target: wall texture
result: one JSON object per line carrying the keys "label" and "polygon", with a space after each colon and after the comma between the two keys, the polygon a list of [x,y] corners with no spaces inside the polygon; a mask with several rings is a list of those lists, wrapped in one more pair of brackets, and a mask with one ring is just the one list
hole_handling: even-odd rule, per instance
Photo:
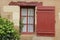
{"label": "wall texture", "polygon": [[[55,21],[56,19],[55,27],[56,31],[55,29],[56,33],[55,31],[56,36],[54,37],[55,38],[50,40],[60,40],[60,30],[59,32],[60,28],[60,22],[59,15],[58,15],[60,11],[60,7],[59,3],[60,5],[60,0],[0,0],[0,12],[3,16],[4,13],[7,13],[3,11],[3,6],[8,6],[8,4],[12,1],[16,1],[14,2],[20,1],[24,1],[29,2],[33,1],[34,2],[43,2],[43,5],[46,6],[55,6],[56,7],[55,12],[55,18],[56,16]],[[36,38],[38,37],[35,37],[34,38],[34,40],[35,40],[35,39]],[[38,38],[38,39],[39,40],[40,40],[39,37]],[[44,39],[40,39],[42,40],[44,40]],[[50,38],[46,39],[47,40]],[[10,13],[9,11],[8,13]]]}
{"label": "wall texture", "polygon": [[[6,18],[7,15],[7,18],[11,20],[12,22],[13,20],[14,26],[18,31],[19,29],[19,22],[20,14],[19,10],[20,12],[20,7],[18,6],[3,6],[3,12],[5,12],[5,14],[1,14],[3,15],[1,16]],[[9,17],[11,18],[8,18]]]}

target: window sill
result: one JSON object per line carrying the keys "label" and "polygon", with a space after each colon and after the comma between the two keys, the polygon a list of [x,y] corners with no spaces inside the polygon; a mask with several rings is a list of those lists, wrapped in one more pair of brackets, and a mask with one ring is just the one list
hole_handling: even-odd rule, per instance
{"label": "window sill", "polygon": [[27,35],[32,34],[36,34],[33,32],[24,32],[20,34],[24,34],[26,35],[29,34]]}

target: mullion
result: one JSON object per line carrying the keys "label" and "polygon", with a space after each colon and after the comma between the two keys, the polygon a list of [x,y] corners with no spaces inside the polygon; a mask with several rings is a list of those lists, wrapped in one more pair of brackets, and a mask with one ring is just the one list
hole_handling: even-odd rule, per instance
{"label": "mullion", "polygon": [[[24,16],[20,15],[23,17],[28,17],[26,16]],[[27,16],[29,17],[33,17],[35,16]]]}
{"label": "mullion", "polygon": [[26,29],[28,33],[28,7],[27,9],[27,29]]}
{"label": "mullion", "polygon": [[33,25],[35,24],[31,24],[23,23],[23,25]]}

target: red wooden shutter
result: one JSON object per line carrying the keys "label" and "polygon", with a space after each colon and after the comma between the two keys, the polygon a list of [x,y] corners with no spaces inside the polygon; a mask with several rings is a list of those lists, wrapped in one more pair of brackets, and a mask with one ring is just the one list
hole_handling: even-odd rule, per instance
{"label": "red wooden shutter", "polygon": [[55,8],[50,6],[44,6],[42,7],[37,7],[37,26],[36,30],[38,31],[36,31],[37,35],[44,36],[55,36]]}

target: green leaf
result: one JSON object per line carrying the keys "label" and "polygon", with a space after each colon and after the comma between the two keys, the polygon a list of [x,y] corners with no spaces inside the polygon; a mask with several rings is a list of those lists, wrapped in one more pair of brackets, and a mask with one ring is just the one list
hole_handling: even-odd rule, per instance
{"label": "green leaf", "polygon": [[8,19],[2,18],[0,16],[0,40],[19,40],[19,36],[17,35],[19,35],[15,29],[14,30],[14,25],[12,21],[11,23]]}

